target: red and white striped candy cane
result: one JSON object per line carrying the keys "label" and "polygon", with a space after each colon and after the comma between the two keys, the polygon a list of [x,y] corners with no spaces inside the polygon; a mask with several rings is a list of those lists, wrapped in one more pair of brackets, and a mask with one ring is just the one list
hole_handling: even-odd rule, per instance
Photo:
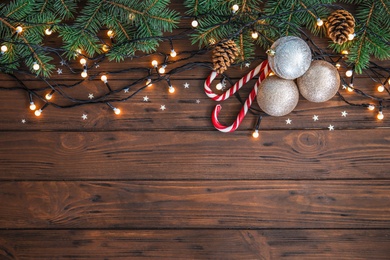
{"label": "red and white striped candy cane", "polygon": [[[212,122],[215,128],[220,131],[223,132],[232,132],[236,130],[239,126],[247,113],[251,105],[257,94],[257,92],[258,88],[261,83],[268,75],[269,69],[268,63],[269,62],[265,61],[259,65],[262,69],[261,68],[261,73],[252,90],[239,113],[235,121],[232,125],[228,126],[225,126],[221,124],[218,120],[218,116],[222,107],[219,103],[214,109],[212,115]],[[264,67],[260,66],[264,63],[266,63]],[[247,74],[249,74],[253,72],[253,70],[249,73]],[[241,85],[238,89],[242,87]],[[227,96],[225,99],[228,98]]]}
{"label": "red and white striped candy cane", "polygon": [[220,95],[217,94],[212,91],[210,87],[211,83],[216,77],[219,74],[215,71],[213,71],[206,80],[204,85],[204,89],[207,96],[212,99],[216,101],[222,101],[227,99],[236,92],[244,85],[248,82],[256,75],[260,73],[264,68],[268,67],[268,61],[266,60],[261,63],[255,68],[233,85],[229,90],[224,93]]}

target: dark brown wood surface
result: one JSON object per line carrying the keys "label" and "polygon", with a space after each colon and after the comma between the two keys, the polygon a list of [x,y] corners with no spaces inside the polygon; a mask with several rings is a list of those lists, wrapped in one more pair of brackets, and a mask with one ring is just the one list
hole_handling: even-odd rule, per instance
{"label": "dark brown wood surface", "polygon": [[[39,119],[28,109],[28,95],[21,90],[0,91],[0,259],[246,259],[390,259],[390,119],[386,108],[384,121],[377,121],[375,113],[364,108],[349,106],[336,96],[326,103],[311,103],[301,97],[298,106],[291,114],[281,117],[264,116],[260,129],[260,139],[252,139],[251,134],[257,117],[248,113],[238,131],[227,134],[216,131],[211,123],[210,114],[217,103],[207,98],[203,90],[204,79],[210,71],[206,68],[197,68],[172,76],[172,83],[177,89],[173,95],[167,93],[167,83],[158,82],[126,102],[116,103],[123,113],[116,117],[104,103],[66,109],[46,108]],[[85,81],[82,88],[69,89],[68,94],[87,101],[89,92],[98,97],[105,94],[104,84],[96,77]],[[223,101],[220,121],[226,124],[231,124],[242,106],[236,98]],[[151,56],[136,62],[128,60],[123,63],[103,63],[94,73],[134,66],[148,66]],[[113,89],[121,89],[133,80],[145,76],[139,73],[109,75],[110,84]],[[355,86],[370,94],[375,93],[375,84],[366,74],[355,78]],[[249,68],[231,67],[227,73],[234,82],[258,64],[254,61]],[[53,75],[52,81],[70,84],[80,77],[65,69],[63,75]],[[362,103],[370,102],[355,94],[340,89],[340,93],[353,102]],[[19,85],[9,77],[0,74],[1,86],[11,88]],[[176,51],[195,49],[186,39],[175,44]],[[42,83],[35,79],[22,76],[29,88],[42,88]],[[251,90],[252,82],[239,91],[244,100]],[[210,52],[190,61],[210,61]],[[325,47],[328,40],[315,38],[319,46]],[[190,25],[185,20],[178,30],[184,31]],[[67,104],[61,96],[53,96],[56,102]],[[165,52],[170,47],[165,43],[159,48]],[[335,131],[328,131],[329,124],[335,125]],[[382,66],[389,67],[390,61],[382,61]],[[341,117],[342,111],[348,111],[348,117]],[[175,6],[182,9],[181,2],[176,1]],[[88,114],[88,120],[82,120],[82,114]],[[318,114],[319,120],[314,122],[312,116]],[[292,125],[285,124],[288,118],[292,119]],[[142,102],[147,94],[150,102]],[[122,91],[116,97],[126,97]],[[167,106],[165,111],[160,110],[161,105]],[[252,108],[259,109],[256,101]],[[186,81],[190,88],[183,88]]]}

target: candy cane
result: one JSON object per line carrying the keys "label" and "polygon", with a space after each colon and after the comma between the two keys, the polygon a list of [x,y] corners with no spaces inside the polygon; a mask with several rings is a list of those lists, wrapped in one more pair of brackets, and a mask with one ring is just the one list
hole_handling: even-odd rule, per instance
{"label": "candy cane", "polygon": [[256,75],[263,70],[268,66],[268,61],[266,60],[261,63],[255,68],[233,85],[229,90],[224,93],[220,95],[216,94],[211,90],[210,86],[211,82],[215,79],[218,74],[216,71],[213,71],[206,80],[204,85],[204,89],[207,96],[212,99],[216,101],[222,101],[227,99],[236,92],[244,85]]}
{"label": "candy cane", "polygon": [[218,116],[222,107],[220,104],[216,105],[212,114],[212,122],[215,128],[220,131],[223,132],[232,132],[236,130],[239,126],[244,118],[257,94],[257,91],[259,86],[263,80],[267,77],[269,68],[267,63],[265,64],[267,64],[263,69],[251,92],[248,97],[238,115],[235,121],[232,125],[228,126],[225,126],[221,124],[218,120]]}

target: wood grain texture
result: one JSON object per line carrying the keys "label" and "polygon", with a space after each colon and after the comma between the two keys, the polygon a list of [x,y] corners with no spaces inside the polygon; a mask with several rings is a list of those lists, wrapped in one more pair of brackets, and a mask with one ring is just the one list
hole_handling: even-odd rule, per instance
{"label": "wood grain texture", "polygon": [[339,131],[317,130],[295,131],[261,131],[260,140],[254,139],[246,132],[237,132],[233,134],[223,134],[216,131],[207,131],[203,132],[193,131],[180,132],[172,131],[156,132],[152,131],[108,132],[3,132],[0,136],[0,180],[79,180],[90,179],[94,180],[105,179],[122,180],[145,179],[153,180],[186,179],[219,179],[223,180],[234,179],[369,179],[377,178],[389,180],[390,154],[390,131],[383,129],[375,130],[349,130]]}
{"label": "wood grain texture", "polygon": [[69,230],[49,231],[45,230],[23,231],[0,231],[0,259],[62,259],[66,258],[87,259],[155,259],[235,259],[336,259],[388,259],[390,252],[390,232],[386,230],[290,230],[283,231],[277,230],[138,230],[103,230],[99,231],[81,230]]}
{"label": "wood grain texture", "polygon": [[111,228],[213,228],[242,228],[246,229],[267,228],[356,228],[388,228],[390,224],[390,205],[389,180],[330,181],[192,181],[104,182],[100,181],[92,182],[63,182],[59,181],[37,182],[0,182],[0,228],[46,228],[50,229],[63,228],[88,228],[92,229]]}

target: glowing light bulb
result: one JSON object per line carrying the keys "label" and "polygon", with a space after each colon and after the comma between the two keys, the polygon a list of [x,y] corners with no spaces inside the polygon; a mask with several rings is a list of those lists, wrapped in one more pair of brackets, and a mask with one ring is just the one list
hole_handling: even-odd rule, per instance
{"label": "glowing light bulb", "polygon": [[152,66],[156,68],[158,66],[158,62],[155,60],[154,60],[151,62]]}
{"label": "glowing light bulb", "polygon": [[348,40],[350,40],[350,41],[354,39],[355,35],[356,34],[348,34]]}
{"label": "glowing light bulb", "polygon": [[270,71],[269,76],[272,76],[276,74],[274,72],[271,72]]}
{"label": "glowing light bulb", "polygon": [[211,38],[209,41],[210,44],[213,45],[217,42],[216,41],[214,38]]}
{"label": "glowing light bulb", "polygon": [[348,87],[347,88],[348,93],[349,92],[353,92],[354,90],[352,82],[351,85],[350,83]]}
{"label": "glowing light bulb", "polygon": [[386,88],[382,85],[379,85],[377,88],[378,92],[383,92],[385,89]]}
{"label": "glowing light bulb", "polygon": [[45,31],[46,36],[47,35],[51,35],[52,33],[52,29],[51,31],[48,27]]}
{"label": "glowing light bulb", "polygon": [[324,24],[323,20],[322,20],[319,18],[318,17],[316,22],[317,26],[322,26]]}
{"label": "glowing light bulb", "polygon": [[335,66],[338,70],[341,66],[340,63],[336,63]]}
{"label": "glowing light bulb", "polygon": [[133,13],[129,13],[129,16],[128,17],[130,21],[133,21],[135,18],[135,14]]}
{"label": "glowing light bulb", "polygon": [[107,31],[107,36],[111,38],[113,38],[114,34],[115,33],[111,30]]}
{"label": "glowing light bulb", "polygon": [[193,20],[191,23],[191,26],[195,28],[199,25],[197,20]]}
{"label": "glowing light bulb", "polygon": [[46,99],[49,100],[52,98],[52,94],[51,93],[47,93],[45,96]]}
{"label": "glowing light bulb", "polygon": [[349,53],[348,50],[343,50],[342,49],[341,54],[346,55],[350,54]]}
{"label": "glowing light bulb", "polygon": [[382,120],[384,117],[383,113],[381,112],[383,111],[379,111],[377,115],[377,119],[380,120]]}
{"label": "glowing light bulb", "polygon": [[347,70],[345,74],[347,78],[348,77],[351,77],[353,75],[353,71],[351,70]]}
{"label": "glowing light bulb", "polygon": [[251,35],[253,39],[257,39],[258,37],[258,32],[254,31],[254,33],[253,31]]}
{"label": "glowing light bulb", "polygon": [[147,88],[148,87],[152,86],[152,80],[151,79],[147,79],[146,84]]}
{"label": "glowing light bulb", "polygon": [[30,102],[30,107],[29,105],[30,110],[35,110],[36,108],[36,106],[34,102]]}
{"label": "glowing light bulb", "polygon": [[114,113],[117,115],[119,115],[121,112],[122,111],[118,108],[113,108]]}
{"label": "glowing light bulb", "polygon": [[236,4],[235,3],[232,7],[232,9],[233,13],[237,12],[239,10],[239,6]]}
{"label": "glowing light bulb", "polygon": [[82,77],[85,78],[89,75],[88,74],[86,70],[84,70],[81,74]]}
{"label": "glowing light bulb", "polygon": [[35,116],[39,117],[41,115],[42,111],[40,108],[39,110],[35,110],[34,115],[35,113]]}
{"label": "glowing light bulb", "polygon": [[252,133],[252,137],[254,138],[258,138],[259,136],[259,132],[257,129]]}
{"label": "glowing light bulb", "polygon": [[173,86],[169,86],[169,91],[168,89],[169,93],[174,93],[175,92],[175,88]]}
{"label": "glowing light bulb", "polygon": [[9,48],[5,45],[2,45],[1,48],[1,53],[5,53],[8,49]]}
{"label": "glowing light bulb", "polygon": [[390,78],[389,76],[388,83],[390,86]]}
{"label": "glowing light bulb", "polygon": [[76,55],[83,53],[82,52],[82,50],[80,49],[76,49],[75,53],[76,51]]}
{"label": "glowing light bulb", "polygon": [[85,58],[81,58],[83,59],[80,59],[80,63],[81,65],[85,65],[87,62]]}
{"label": "glowing light bulb", "polygon": [[105,52],[108,52],[110,48],[109,47],[109,46],[105,44],[102,46],[102,50]]}
{"label": "glowing light bulb", "polygon": [[165,72],[165,66],[161,66],[163,67],[160,67],[158,71],[159,71],[160,74],[164,74]]}
{"label": "glowing light bulb", "polygon": [[38,64],[35,62],[34,61],[33,68],[35,70],[39,70],[40,67],[39,64]]}
{"label": "glowing light bulb", "polygon": [[102,75],[101,77],[101,81],[104,81],[102,82],[107,83],[107,76],[106,75]]}
{"label": "glowing light bulb", "polygon": [[172,57],[176,57],[177,55],[177,54],[173,48],[170,53],[171,58]]}
{"label": "glowing light bulb", "polygon": [[375,106],[373,105],[369,105],[368,107],[368,111],[369,110],[371,111],[375,109]]}
{"label": "glowing light bulb", "polygon": [[222,90],[223,86],[222,83],[218,83],[216,86],[217,91],[218,90]]}
{"label": "glowing light bulb", "polygon": [[24,29],[20,26],[17,26],[15,29],[15,30],[17,33],[21,33],[23,30]]}

